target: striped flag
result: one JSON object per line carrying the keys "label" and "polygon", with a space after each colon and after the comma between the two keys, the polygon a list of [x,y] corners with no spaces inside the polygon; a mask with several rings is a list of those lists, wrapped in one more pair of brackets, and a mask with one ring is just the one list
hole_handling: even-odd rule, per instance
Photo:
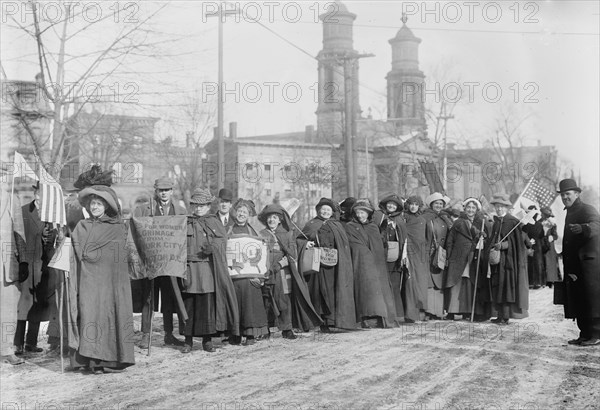
{"label": "striped flag", "polygon": [[62,226],[66,225],[66,211],[62,189],[60,185],[54,179],[44,168],[38,160],[39,165],[40,179],[40,219],[45,222],[48,222]]}
{"label": "striped flag", "polygon": [[32,168],[22,155],[15,151],[14,160],[14,164],[16,172],[14,177],[21,177],[26,176],[39,181],[40,205],[40,219],[45,222],[49,222],[58,225],[66,225],[66,213],[63,193],[60,185],[55,180],[44,168],[40,160],[36,157],[39,173],[38,175],[33,171],[36,167]]}

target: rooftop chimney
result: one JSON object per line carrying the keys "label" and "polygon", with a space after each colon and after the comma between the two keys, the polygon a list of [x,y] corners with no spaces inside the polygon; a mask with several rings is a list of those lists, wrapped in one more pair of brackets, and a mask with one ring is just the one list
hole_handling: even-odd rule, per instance
{"label": "rooftop chimney", "polygon": [[313,125],[307,125],[305,128],[305,142],[307,143],[311,143],[313,142],[315,133]]}
{"label": "rooftop chimney", "polygon": [[229,137],[233,139],[237,138],[237,122],[230,122],[229,125]]}

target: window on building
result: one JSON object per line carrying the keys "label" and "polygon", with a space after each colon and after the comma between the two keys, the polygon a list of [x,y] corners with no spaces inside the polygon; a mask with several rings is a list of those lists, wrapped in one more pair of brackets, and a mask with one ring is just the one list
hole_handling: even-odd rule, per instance
{"label": "window on building", "polygon": [[143,184],[143,164],[135,162],[130,163],[126,163],[122,165],[122,173],[121,182],[131,184]]}
{"label": "window on building", "polygon": [[267,189],[266,188],[265,193],[267,197],[271,197],[271,191],[272,193],[271,189]]}
{"label": "window on building", "polygon": [[264,165],[264,169],[266,172],[270,172],[271,170],[271,166],[270,164],[266,164]]}

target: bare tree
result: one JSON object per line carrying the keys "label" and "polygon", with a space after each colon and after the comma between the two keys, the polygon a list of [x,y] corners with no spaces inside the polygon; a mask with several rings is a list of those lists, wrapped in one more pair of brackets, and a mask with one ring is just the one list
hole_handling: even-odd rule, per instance
{"label": "bare tree", "polygon": [[[34,152],[53,176],[58,176],[63,165],[71,160],[75,154],[71,149],[70,139],[79,140],[84,135],[94,135],[92,129],[80,129],[81,123],[75,120],[83,111],[85,106],[101,101],[136,103],[136,91],[140,85],[135,81],[140,76],[132,66],[149,58],[156,59],[171,55],[164,47],[176,40],[175,36],[168,36],[153,29],[151,23],[168,4],[113,3],[107,4],[95,3],[94,7],[102,7],[100,12],[91,13],[88,6],[68,2],[60,3],[61,15],[55,19],[41,18],[40,8],[45,7],[42,2],[33,1],[28,3],[21,3],[21,7],[31,7],[32,22],[20,21],[11,14],[9,28],[26,34],[35,49],[35,61],[39,71],[38,80],[42,96],[48,107],[47,111],[37,113],[51,121],[49,137],[31,126],[31,116],[19,115],[19,122]],[[18,111],[21,107],[13,107]]]}

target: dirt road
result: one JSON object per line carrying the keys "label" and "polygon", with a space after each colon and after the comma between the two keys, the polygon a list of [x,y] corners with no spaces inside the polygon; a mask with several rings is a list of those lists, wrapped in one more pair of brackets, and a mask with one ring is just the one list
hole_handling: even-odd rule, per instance
{"label": "dirt road", "polygon": [[384,330],[361,330],[335,334],[307,333],[294,342],[282,339],[279,333],[268,341],[262,341],[253,346],[220,346],[214,354],[204,353],[198,340],[191,355],[183,355],[175,348],[162,346],[161,319],[155,321],[156,330],[151,357],[136,348],[136,365],[119,374],[94,375],[69,372],[61,375],[59,359],[47,359],[43,354],[28,356],[24,366],[1,365],[1,393],[2,409],[75,409],[176,408],[221,410],[270,409],[404,409],[408,410],[475,409],[569,409],[600,408],[600,348],[586,348],[566,345],[566,340],[578,335],[573,321],[563,320],[562,307],[553,305],[551,289],[530,291],[530,317],[504,326],[489,323],[473,324],[463,321],[433,321]]}

